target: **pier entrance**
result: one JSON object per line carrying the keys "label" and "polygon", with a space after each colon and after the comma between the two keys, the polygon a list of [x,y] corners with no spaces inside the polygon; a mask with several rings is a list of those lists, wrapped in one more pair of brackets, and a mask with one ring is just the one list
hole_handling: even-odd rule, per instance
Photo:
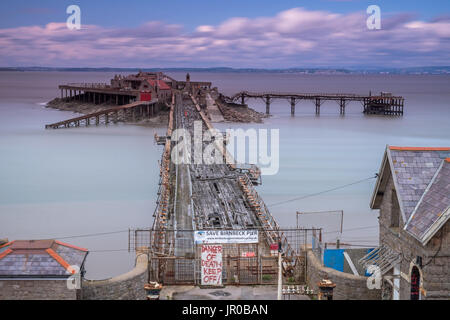
{"label": "pier entrance", "polygon": [[[196,243],[195,230],[165,230],[166,235],[175,242],[177,238],[194,239],[190,242],[176,243],[181,246],[179,252],[185,252],[185,255],[170,255],[162,254],[152,243],[152,238],[158,234],[158,230],[146,229],[129,229],[129,251],[142,250],[149,251],[149,281],[156,281],[168,285],[202,285],[202,267],[206,267],[202,260],[202,246],[212,244]],[[273,243],[267,231],[263,229],[249,230],[256,234],[256,241],[249,243],[230,243],[228,241],[213,243],[221,248],[220,270],[219,274],[221,285],[247,285],[276,284],[278,279],[278,243]],[[321,229],[306,229],[294,228],[273,230],[287,239],[292,248],[291,255],[282,254],[282,266],[283,282],[290,284],[306,284],[306,251],[320,248],[321,238]],[[227,232],[231,230],[214,230],[214,232],[221,231]]]}

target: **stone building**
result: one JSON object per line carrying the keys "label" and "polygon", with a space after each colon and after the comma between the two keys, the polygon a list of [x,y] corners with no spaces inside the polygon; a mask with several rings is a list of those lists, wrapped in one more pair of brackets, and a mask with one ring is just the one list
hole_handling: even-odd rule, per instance
{"label": "stone building", "polygon": [[171,98],[172,93],[172,89],[170,85],[172,83],[172,79],[167,77],[161,72],[144,72],[140,71],[139,73],[126,76],[116,75],[111,81],[111,88],[122,90],[138,90],[141,96],[139,100],[149,100],[153,98],[156,98],[161,101],[166,101]]}
{"label": "stone building", "polygon": [[11,300],[15,299],[26,300],[34,299],[53,300],[72,300],[79,299],[82,280],[84,272],[84,265],[88,250],[55,240],[16,240],[0,245],[0,300]]}
{"label": "stone building", "polygon": [[450,299],[450,226],[448,220],[450,216],[450,148],[416,148],[387,146],[383,159],[370,206],[373,209],[380,209],[379,221],[380,231],[380,246],[372,257],[366,258],[366,265],[371,264],[377,265],[381,268],[382,280],[382,295],[384,299]]}

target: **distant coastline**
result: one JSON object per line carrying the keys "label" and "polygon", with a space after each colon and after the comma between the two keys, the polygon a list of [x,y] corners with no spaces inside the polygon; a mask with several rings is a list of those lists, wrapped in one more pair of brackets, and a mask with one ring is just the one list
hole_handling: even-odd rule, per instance
{"label": "distant coastline", "polygon": [[435,75],[450,74],[450,66],[433,66],[431,67],[388,68],[378,68],[374,67],[360,68],[289,68],[281,69],[247,68],[214,67],[208,68],[113,68],[107,67],[97,68],[79,67],[81,68],[65,67],[0,67],[0,71],[15,71],[19,72],[30,71],[45,71],[68,72],[135,72],[139,71],[150,72],[156,72],[160,71],[169,72],[199,72],[222,73],[274,73],[297,74],[400,74],[398,75],[407,74],[424,75],[428,74]]}

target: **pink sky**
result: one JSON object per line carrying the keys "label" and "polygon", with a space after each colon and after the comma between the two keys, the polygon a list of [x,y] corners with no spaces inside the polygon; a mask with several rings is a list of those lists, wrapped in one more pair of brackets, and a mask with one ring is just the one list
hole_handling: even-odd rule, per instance
{"label": "pink sky", "polygon": [[258,68],[376,66],[393,67],[450,65],[450,19],[444,18],[431,21],[420,21],[407,14],[392,15],[382,20],[382,30],[368,30],[366,26],[367,15],[364,11],[345,14],[339,14],[323,11],[313,11],[300,8],[292,8],[268,17],[250,18],[234,17],[213,25],[198,25],[195,31],[187,32],[183,25],[173,25],[151,20],[137,28],[109,28],[93,25],[82,25],[82,30],[69,30],[64,23],[49,23],[45,26],[31,26],[0,29],[0,66],[101,67],[254,67]]}

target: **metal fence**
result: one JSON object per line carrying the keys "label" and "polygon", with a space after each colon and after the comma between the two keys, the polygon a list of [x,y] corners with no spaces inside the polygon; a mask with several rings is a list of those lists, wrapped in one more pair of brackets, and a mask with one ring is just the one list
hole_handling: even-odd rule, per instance
{"label": "metal fence", "polygon": [[[222,281],[223,285],[254,284],[276,284],[278,272],[278,254],[272,245],[277,244],[268,239],[266,230],[259,229],[258,234],[258,243],[216,243],[222,245]],[[158,249],[152,246],[152,235],[159,232],[158,230],[146,229],[129,229],[129,250],[148,250],[150,254],[149,269],[149,281],[157,281],[169,285],[186,284],[201,285],[201,244],[196,244],[192,242],[177,242],[178,247],[172,255],[161,254]],[[280,233],[280,238],[286,239],[291,249],[290,251],[283,252],[283,275],[288,283],[304,284],[306,276],[306,250],[321,250],[321,229],[310,229],[286,228],[271,231],[271,240],[274,232]],[[186,238],[193,239],[193,230],[165,230],[168,235],[167,239]]]}

